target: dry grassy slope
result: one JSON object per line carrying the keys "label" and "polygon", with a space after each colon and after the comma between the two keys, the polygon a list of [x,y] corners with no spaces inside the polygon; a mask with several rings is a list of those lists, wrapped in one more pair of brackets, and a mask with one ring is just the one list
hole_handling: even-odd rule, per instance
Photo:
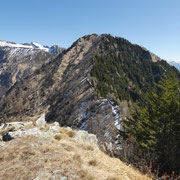
{"label": "dry grassy slope", "polygon": [[[54,137],[38,136],[25,136],[17,138],[5,143],[0,142],[0,180],[48,180],[52,179],[54,180],[58,180],[62,178],[64,180],[69,179],[74,179],[78,180],[82,179],[91,180],[127,180],[145,180],[151,179],[146,176],[141,174],[140,172],[125,164],[118,159],[110,157],[100,151],[98,147],[87,142],[82,142],[81,139],[75,139],[77,132],[64,128],[60,128],[58,132],[61,132]],[[41,128],[41,131],[45,131],[45,129]]]}

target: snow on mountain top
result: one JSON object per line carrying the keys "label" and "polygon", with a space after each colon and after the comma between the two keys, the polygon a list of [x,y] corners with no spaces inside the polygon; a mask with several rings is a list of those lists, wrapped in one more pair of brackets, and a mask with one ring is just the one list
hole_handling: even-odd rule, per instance
{"label": "snow on mountain top", "polygon": [[5,47],[15,47],[19,48],[17,47],[28,48],[32,48],[32,46],[19,44],[15,43],[8,42],[4,41],[0,41],[0,46]]}
{"label": "snow on mountain top", "polygon": [[1,40],[0,41],[0,47],[4,47],[17,48],[21,48],[33,50],[36,49],[41,50],[47,52],[51,54],[57,54],[61,53],[64,49],[65,48],[62,48],[57,45],[52,46],[50,47],[41,45],[35,42],[21,44],[12,42],[8,42]]}
{"label": "snow on mountain top", "polygon": [[180,63],[178,62],[173,61],[169,61],[168,63],[173,66],[175,66],[180,72]]}
{"label": "snow on mountain top", "polygon": [[33,42],[30,44],[21,44],[9,42],[4,41],[0,41],[0,46],[3,47],[8,47],[21,48],[36,49],[40,49],[48,52],[49,50],[49,48],[45,48],[45,47],[37,43]]}
{"label": "snow on mountain top", "polygon": [[47,51],[49,51],[49,48],[45,48],[45,47],[35,42],[31,42],[32,47],[37,49],[41,49]]}
{"label": "snow on mountain top", "polygon": [[168,63],[176,65],[176,64],[180,64],[180,62],[172,61],[168,61]]}

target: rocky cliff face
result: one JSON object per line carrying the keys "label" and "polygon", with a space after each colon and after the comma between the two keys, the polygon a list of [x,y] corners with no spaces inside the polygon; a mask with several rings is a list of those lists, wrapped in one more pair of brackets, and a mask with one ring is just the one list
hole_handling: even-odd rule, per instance
{"label": "rocky cliff face", "polygon": [[[91,75],[91,71],[95,66],[95,58],[97,55],[103,57],[111,53],[112,55],[109,60],[111,65],[117,61],[114,57],[114,53],[117,58],[121,58],[123,62],[119,61],[119,66],[122,70],[122,76],[119,70],[104,71],[102,66],[102,72],[98,68],[96,73],[104,76],[103,72],[109,78],[113,72],[123,79],[127,77],[127,83],[125,83],[123,88],[135,90],[141,95],[141,91],[138,89],[143,84],[136,82],[141,81],[136,75],[136,71],[145,73],[144,68],[150,70],[149,74],[152,76],[152,79],[159,78],[164,75],[165,71],[164,68],[168,70],[169,66],[160,62],[154,66],[153,61],[149,53],[144,50],[140,47],[133,45],[125,40],[120,38],[114,41],[114,37],[107,35],[97,35],[93,34],[80,38],[69,48],[52,61],[49,61],[40,68],[35,70],[34,74],[27,76],[21,81],[16,82],[12,88],[8,90],[4,97],[0,102],[0,111],[4,113],[4,116],[7,121],[19,121],[31,119],[35,116],[44,113],[46,114],[46,121],[51,122],[58,121],[63,126],[69,126],[90,132],[97,135],[98,139],[118,148],[122,148],[117,145],[119,137],[117,133],[117,130],[121,129],[121,123],[122,117],[128,113],[128,99],[121,100],[117,98],[116,105],[115,102],[116,98],[115,94],[116,88],[110,86],[113,92],[101,97],[97,92],[97,84],[100,84],[101,79]],[[127,70],[131,67],[135,67],[134,74],[129,74],[130,70]],[[148,67],[144,66],[146,60],[150,63],[146,63]],[[112,81],[116,79],[113,74]],[[128,48],[133,48],[132,53]],[[142,77],[142,82],[147,80]],[[148,81],[149,85],[154,82]],[[120,89],[119,93],[124,92],[118,87]],[[132,66],[135,62],[137,66]]]}

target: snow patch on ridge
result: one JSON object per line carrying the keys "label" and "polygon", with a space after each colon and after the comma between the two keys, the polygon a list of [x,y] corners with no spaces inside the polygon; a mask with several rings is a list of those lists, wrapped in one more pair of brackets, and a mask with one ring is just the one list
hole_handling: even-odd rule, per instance
{"label": "snow patch on ridge", "polygon": [[43,46],[38,44],[39,43],[32,42],[31,44],[27,44],[27,45],[15,43],[3,41],[0,41],[0,46],[3,47],[10,47],[19,48],[34,49],[42,49],[48,51],[48,48],[44,48]]}
{"label": "snow patch on ridge", "polygon": [[8,42],[0,40],[0,47],[5,47],[16,48],[20,48],[32,50],[36,49],[38,50],[42,50],[50,53],[51,54],[57,54],[59,53],[57,49],[57,46],[56,49],[56,53],[54,53],[53,48],[54,47],[49,48],[47,45],[46,47],[35,42],[31,42],[31,44],[20,44],[12,42]]}
{"label": "snow patch on ridge", "polygon": [[122,118],[121,119],[117,108],[108,98],[107,100],[109,105],[111,106],[113,115],[115,116],[115,124],[114,122],[115,127],[119,130],[122,130],[122,128],[121,124]]}
{"label": "snow patch on ridge", "polygon": [[49,48],[45,48],[45,47],[35,42],[32,42],[31,44],[33,48],[40,49],[48,52],[49,50]]}

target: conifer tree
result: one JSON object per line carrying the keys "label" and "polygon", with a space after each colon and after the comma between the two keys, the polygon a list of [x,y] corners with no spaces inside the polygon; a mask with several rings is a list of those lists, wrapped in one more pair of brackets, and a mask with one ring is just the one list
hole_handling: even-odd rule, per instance
{"label": "conifer tree", "polygon": [[179,81],[175,75],[171,74],[157,84],[157,88],[152,91],[148,95],[148,100],[146,103],[144,108],[136,108],[136,111],[132,114],[132,118],[128,118],[128,120],[124,121],[124,132],[121,132],[121,134],[125,135],[133,140],[136,147],[136,152],[140,158],[142,157],[149,161],[153,160],[154,166],[156,169],[159,165],[160,172],[169,172],[169,173],[173,170],[180,173],[180,96]]}

